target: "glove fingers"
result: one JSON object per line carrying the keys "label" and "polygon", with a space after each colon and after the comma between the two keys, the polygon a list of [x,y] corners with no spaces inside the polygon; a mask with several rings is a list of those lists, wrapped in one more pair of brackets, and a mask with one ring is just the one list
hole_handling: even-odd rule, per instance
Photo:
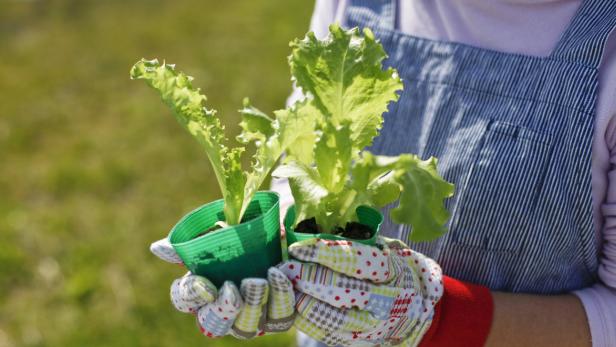
{"label": "glove fingers", "polygon": [[340,331],[326,331],[318,329],[318,328],[304,317],[299,315],[295,319],[294,323],[294,327],[308,336],[329,346],[349,346],[353,345],[353,337],[352,333],[348,332]]}
{"label": "glove fingers", "polygon": [[208,280],[206,278],[188,273],[188,274],[181,278],[177,279],[172,283],[170,292],[171,300],[176,309],[182,312],[189,313],[197,312],[199,308],[209,303],[213,302],[217,295],[216,287]]}
{"label": "glove fingers", "polygon": [[[399,240],[385,238],[381,236],[380,240],[388,246],[391,252],[395,254],[398,261],[392,261],[394,267],[404,268],[404,271],[416,273],[418,280],[428,282],[436,282],[442,285],[442,270],[438,264],[432,259],[427,257],[421,253],[410,249],[406,244]],[[401,283],[406,287],[410,287],[414,285],[411,283]]]}
{"label": "glove fingers", "polygon": [[[412,251],[409,250],[403,254],[399,254],[401,260],[405,262],[407,271],[406,272],[413,275],[415,283],[419,283],[416,286],[424,300],[424,307],[434,307],[441,298],[443,294],[442,269],[440,267],[433,259],[429,258],[418,252]],[[433,310],[428,310],[423,316],[424,321]]]}
{"label": "glove fingers", "polygon": [[[390,307],[384,320],[379,319],[370,312],[365,310],[351,309],[339,309],[303,293],[298,295],[297,306],[298,313],[295,323],[296,328],[317,339],[331,345],[333,344],[356,345],[361,343],[378,344],[388,341],[402,341],[406,336],[397,336],[401,333],[406,333],[413,326],[417,325],[417,320],[410,316],[404,308],[405,302],[399,299],[396,307]],[[390,317],[389,312],[393,312]]]}
{"label": "glove fingers", "polygon": [[175,263],[181,264],[182,262],[181,258],[177,254],[170,243],[167,237],[162,239],[155,242],[150,245],[150,251],[155,255],[166,262]]}
{"label": "glove fingers", "polygon": [[203,334],[209,337],[220,337],[229,333],[234,323],[242,308],[242,301],[241,296],[236,286],[231,282],[225,282],[221,288],[219,296],[215,302],[207,305],[198,310],[197,319],[200,328]]}
{"label": "glove fingers", "polygon": [[398,239],[388,238],[383,236],[379,236],[377,242],[382,245],[386,246],[388,248],[396,251],[399,250],[409,250],[410,248],[407,244],[402,241]]}
{"label": "glove fingers", "polygon": [[349,277],[334,271],[326,267],[310,263],[302,263],[294,261],[290,261],[280,265],[280,269],[292,282],[296,290],[310,295],[335,307],[342,308],[347,308],[356,307],[363,310],[368,304],[370,293],[374,285],[368,282]]}
{"label": "glove fingers", "polygon": [[287,331],[293,324],[295,309],[295,298],[291,281],[287,278],[285,274],[275,267],[268,269],[268,282],[270,287],[268,303],[267,319],[265,323],[265,332],[276,332]]}
{"label": "glove fingers", "polygon": [[390,265],[389,250],[382,250],[355,242],[349,241],[333,241],[315,238],[298,242],[291,245],[288,249],[290,254],[294,257],[303,261],[317,263],[327,267],[335,271],[357,279],[368,280],[377,283],[384,283],[393,279],[396,274],[394,268]]}
{"label": "glove fingers", "polygon": [[237,338],[242,339],[247,339],[255,336],[264,334],[264,330],[266,311],[265,306],[267,302],[269,294],[269,286],[266,279],[252,278],[242,280],[240,291],[244,301],[244,305],[232,328],[232,335]]}
{"label": "glove fingers", "polygon": [[309,295],[303,293],[298,295],[296,304],[298,315],[304,318],[317,328],[328,332],[337,331],[364,331],[374,329],[381,321],[376,319],[370,312],[354,308],[348,309],[341,309],[328,304]]}
{"label": "glove fingers", "polygon": [[280,268],[292,281],[297,290],[339,309],[354,308],[365,311],[378,320],[387,320],[392,315],[405,315],[408,304],[419,305],[421,301],[412,287],[408,289],[384,285],[376,285],[337,273],[325,267],[315,264],[290,261],[282,264]]}

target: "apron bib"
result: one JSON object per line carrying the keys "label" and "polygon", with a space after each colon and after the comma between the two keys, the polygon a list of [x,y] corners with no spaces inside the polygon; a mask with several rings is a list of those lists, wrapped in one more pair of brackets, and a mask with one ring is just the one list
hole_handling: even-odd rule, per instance
{"label": "apron bib", "polygon": [[[494,290],[543,294],[557,294],[589,286],[597,280],[598,244],[593,224],[591,186],[591,159],[594,119],[598,85],[598,68],[607,38],[616,24],[616,1],[589,0],[584,2],[552,54],[547,57],[534,57],[487,50],[456,43],[440,42],[413,37],[397,31],[396,1],[390,0],[351,1],[345,16],[346,27],[371,27],[389,55],[384,65],[396,67],[406,85],[398,103],[390,106],[381,133],[370,149],[376,154],[391,155],[414,152],[424,159],[434,156],[439,158],[439,173],[456,186],[455,196],[445,203],[451,214],[448,233],[434,242],[409,244],[415,249],[436,260],[449,276],[487,286]],[[411,230],[394,224],[387,218],[383,228],[383,235],[407,240]]]}

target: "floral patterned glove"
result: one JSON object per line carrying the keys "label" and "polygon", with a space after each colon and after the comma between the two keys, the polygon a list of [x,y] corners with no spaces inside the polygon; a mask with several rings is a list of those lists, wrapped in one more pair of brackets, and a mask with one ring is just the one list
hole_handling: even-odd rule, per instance
{"label": "floral patterned glove", "polygon": [[[286,331],[292,326],[294,318],[294,309],[295,299],[291,282],[279,269],[269,268],[267,279],[249,278],[242,280],[239,291],[232,282],[225,282],[218,292],[211,282],[204,277],[188,273],[183,277],[174,281],[171,286],[171,299],[174,306],[181,312],[196,314],[198,324],[202,333],[208,337],[219,337],[229,334],[241,339],[246,339],[270,333]],[[183,263],[166,238],[152,244],[150,250],[161,259],[173,263]]]}
{"label": "floral patterned glove", "polygon": [[309,336],[330,345],[394,345],[417,346],[429,328],[434,314],[434,309],[443,294],[442,271],[436,262],[412,250],[399,240],[380,238],[378,247],[371,247],[356,242],[313,239],[299,242],[289,246],[289,253],[296,259],[310,263],[291,261],[281,264],[280,268],[289,278],[299,293],[296,298],[297,315],[294,326]]}

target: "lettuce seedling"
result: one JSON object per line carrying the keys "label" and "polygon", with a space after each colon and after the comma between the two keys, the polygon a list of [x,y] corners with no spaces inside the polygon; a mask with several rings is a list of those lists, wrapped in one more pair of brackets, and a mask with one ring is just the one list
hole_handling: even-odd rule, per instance
{"label": "lettuce seedling", "polygon": [[[224,133],[224,128],[216,115],[216,111],[205,107],[206,97],[200,93],[200,89],[192,87],[192,78],[176,70],[172,64],[161,64],[156,60],[148,60],[142,59],[133,66],[130,73],[131,79],[141,79],[160,93],[163,102],[169,106],[178,122],[201,144],[208,157],[223,196],[225,221],[227,225],[239,224],[249,203],[286,148],[294,146],[296,141],[304,142],[303,133],[314,128],[309,117],[299,117],[303,114],[293,107],[275,112],[276,118],[272,118],[252,106],[247,98],[240,112],[242,117],[241,123],[242,133],[236,138],[242,145],[232,148],[228,147],[228,140]],[[243,170],[241,159],[242,154],[249,143],[254,143],[256,151],[252,159],[250,171]]]}
{"label": "lettuce seedling", "polygon": [[286,162],[274,171],[273,176],[288,178],[295,201],[296,215],[295,224],[313,217],[323,232],[331,232],[351,221],[356,221],[355,209],[361,205],[380,208],[398,200],[399,205],[391,210],[390,216],[395,223],[412,225],[411,239],[415,241],[430,240],[443,234],[448,215],[442,201],[453,194],[453,185],[442,179],[437,172],[435,157],[423,161],[417,155],[379,156],[364,150],[379,133],[388,104],[397,100],[403,84],[394,68],[383,69],[382,62],[386,57],[385,51],[369,29],[364,29],[362,37],[357,28],[346,31],[333,24],[326,39],[318,40],[313,33],[291,43],[292,51],[289,61],[294,82],[302,90],[307,99],[295,105],[294,112],[303,114],[309,124],[314,125],[312,138],[297,142],[302,148],[292,147]]}

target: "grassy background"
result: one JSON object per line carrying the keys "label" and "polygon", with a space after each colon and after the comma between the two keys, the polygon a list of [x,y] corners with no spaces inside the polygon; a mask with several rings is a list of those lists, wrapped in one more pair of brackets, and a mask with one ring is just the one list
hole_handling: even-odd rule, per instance
{"label": "grassy background", "polygon": [[220,196],[209,166],[199,146],[175,122],[156,94],[142,83],[128,80],[129,67],[141,57],[166,59],[195,77],[195,84],[202,87],[233,136],[237,132],[238,110],[243,96],[249,96],[258,108],[268,111],[282,107],[291,87],[286,62],[289,40],[305,34],[313,2],[294,0],[229,1],[209,0],[35,1],[0,0],[0,346],[240,346],[292,346],[293,334],[279,335],[243,342],[231,339],[207,340],[199,334],[192,316],[175,312],[168,299],[168,288],[173,278],[183,275],[183,269],[160,262],[147,251],[150,242],[163,236],[182,215],[194,207]]}

